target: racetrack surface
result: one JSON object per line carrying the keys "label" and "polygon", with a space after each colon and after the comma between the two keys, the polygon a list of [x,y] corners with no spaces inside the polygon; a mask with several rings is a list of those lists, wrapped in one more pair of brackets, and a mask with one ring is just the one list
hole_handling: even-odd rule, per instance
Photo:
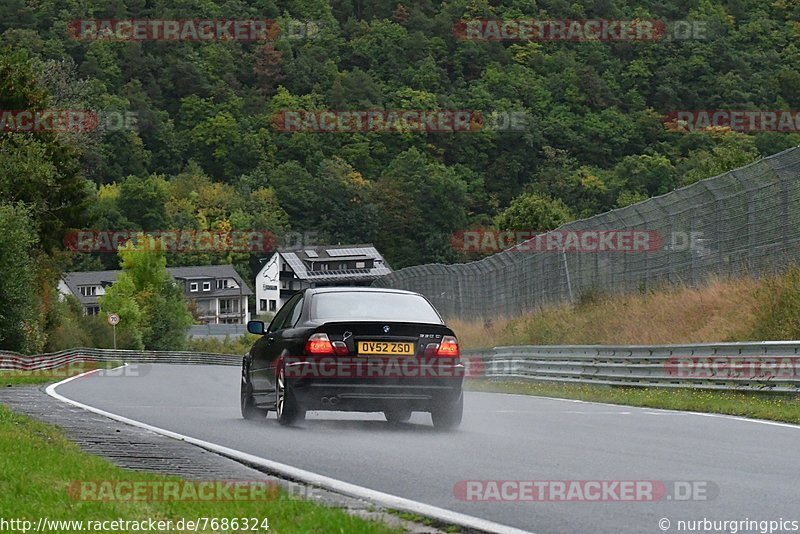
{"label": "racetrack surface", "polygon": [[[244,421],[238,412],[240,370],[235,367],[188,365],[139,365],[138,376],[87,376],[59,386],[56,391],[65,397],[128,418],[357,485],[538,533],[657,533],[662,517],[671,520],[670,532],[678,532],[678,520],[800,520],[797,482],[800,478],[800,426],[762,423],[725,417],[502,394],[466,393],[464,422],[458,431],[445,433],[433,430],[428,414],[414,414],[411,423],[392,427],[378,414],[352,414],[337,412],[309,412],[307,420],[291,428],[279,426],[273,413],[263,421]],[[463,480],[706,481],[720,493],[711,500],[642,502],[464,502],[454,496],[454,485]]]}

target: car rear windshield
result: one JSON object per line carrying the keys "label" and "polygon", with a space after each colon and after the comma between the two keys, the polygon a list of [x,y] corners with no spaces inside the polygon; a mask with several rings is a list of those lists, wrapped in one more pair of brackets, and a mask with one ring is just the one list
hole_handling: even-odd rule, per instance
{"label": "car rear windshield", "polygon": [[442,324],[442,320],[429,302],[419,295],[387,292],[352,292],[343,291],[319,293],[313,296],[311,316],[318,320],[391,321]]}

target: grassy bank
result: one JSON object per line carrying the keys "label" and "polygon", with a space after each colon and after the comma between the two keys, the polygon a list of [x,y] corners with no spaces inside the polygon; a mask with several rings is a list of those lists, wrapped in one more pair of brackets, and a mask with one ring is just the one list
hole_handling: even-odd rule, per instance
{"label": "grassy bank", "polygon": [[7,387],[19,385],[25,385],[42,384],[60,381],[82,373],[97,369],[112,369],[122,365],[122,362],[75,362],[77,363],[67,365],[54,369],[35,371],[28,371],[6,370],[0,371],[0,387]]}
{"label": "grassy bank", "polygon": [[[0,519],[31,519],[35,525],[40,517],[56,520],[168,520],[207,518],[268,518],[269,532],[349,532],[372,533],[396,532],[385,525],[356,518],[340,510],[323,507],[307,501],[295,499],[282,492],[274,500],[182,501],[96,501],[78,500],[69,495],[68,490],[71,481],[145,481],[152,482],[175,481],[180,479],[120,469],[100,458],[84,454],[55,428],[15,414],[0,405]],[[68,532],[75,529],[60,527],[52,531]],[[199,532],[212,532],[210,527]]]}
{"label": "grassy bank", "polygon": [[510,393],[572,399],[613,404],[732,415],[800,424],[800,398],[776,395],[761,395],[722,391],[706,391],[686,389],[632,388],[616,387],[607,387],[580,384],[534,383],[519,381],[468,380],[466,384],[467,389],[473,391]]}
{"label": "grassy bank", "polygon": [[[642,293],[615,296],[596,293],[583,296],[578,304],[547,308],[515,319],[496,318],[488,322],[450,321],[465,350],[505,345],[640,344],[672,344],[759,340],[783,340],[800,339],[800,269],[793,268],[783,274],[760,279],[712,280],[699,288],[677,287]],[[594,385],[477,380],[470,380],[467,387],[473,390],[525,394],[637,406],[735,415],[800,424],[800,399],[796,396],[680,389],[606,387]]]}
{"label": "grassy bank", "polygon": [[240,336],[226,336],[222,339],[218,338],[190,338],[188,341],[188,346],[187,350],[197,352],[204,352],[236,355],[241,356],[247,353],[253,345],[261,336],[246,333]]}
{"label": "grassy bank", "polygon": [[763,279],[713,280],[698,288],[680,287],[627,295],[585,294],[578,304],[546,308],[514,319],[494,318],[489,322],[450,321],[465,350],[504,345],[531,344],[666,344],[734,341],[800,339],[800,269],[794,268],[784,274]]}

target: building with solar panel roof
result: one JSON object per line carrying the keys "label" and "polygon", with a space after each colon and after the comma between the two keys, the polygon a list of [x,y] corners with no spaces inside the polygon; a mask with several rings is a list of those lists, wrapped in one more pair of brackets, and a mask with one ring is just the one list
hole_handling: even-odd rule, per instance
{"label": "building with solar panel roof", "polygon": [[338,286],[370,286],[374,280],[392,272],[391,268],[372,243],[357,245],[303,246],[277,249],[271,256],[262,260],[263,266],[257,275],[255,282],[256,298],[256,314],[275,313],[293,295],[300,290],[311,287]]}

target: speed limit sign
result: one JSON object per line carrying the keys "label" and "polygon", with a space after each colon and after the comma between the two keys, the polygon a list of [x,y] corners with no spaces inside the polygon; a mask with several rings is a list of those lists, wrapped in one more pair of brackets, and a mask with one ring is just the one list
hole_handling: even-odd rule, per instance
{"label": "speed limit sign", "polygon": [[119,323],[120,319],[119,315],[115,313],[110,313],[108,316],[108,322],[111,326],[115,326]]}

